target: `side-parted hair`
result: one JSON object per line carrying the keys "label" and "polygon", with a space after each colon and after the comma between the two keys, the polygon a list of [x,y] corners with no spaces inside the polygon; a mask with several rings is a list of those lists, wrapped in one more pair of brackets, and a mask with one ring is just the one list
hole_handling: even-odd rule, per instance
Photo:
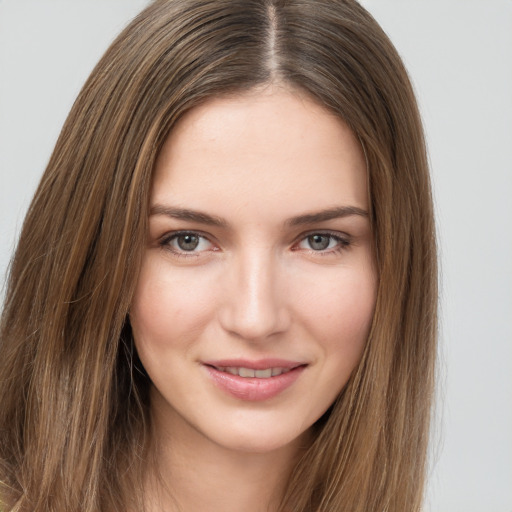
{"label": "side-parted hair", "polygon": [[436,351],[437,315],[437,267],[432,201],[423,131],[412,87],[397,51],[374,19],[355,0],[157,0],[150,4],[115,40],[93,71],[72,108],[28,212],[11,266],[0,329],[0,503],[3,511],[86,512],[142,509],[142,480],[152,433],[149,412],[149,380],[139,364],[127,318],[147,237],[148,207],[154,161],[172,128],[184,113],[215,96],[242,93],[262,84],[279,83],[304,92],[346,122],[360,140],[367,159],[378,290],[373,321],[363,356],[341,395],[316,425],[316,438],[292,472],[281,509],[296,512],[419,512],[424,488]]}

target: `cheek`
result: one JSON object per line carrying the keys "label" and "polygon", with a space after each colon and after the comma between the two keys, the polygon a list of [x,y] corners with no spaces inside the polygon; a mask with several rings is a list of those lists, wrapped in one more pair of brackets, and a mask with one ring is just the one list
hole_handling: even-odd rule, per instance
{"label": "cheek", "polygon": [[348,367],[356,365],[364,348],[373,316],[376,293],[376,281],[373,272],[367,268],[357,272],[352,271],[340,272],[327,279],[317,281],[315,285],[310,286],[311,293],[302,295],[302,307],[309,330],[321,346],[326,356],[333,356],[336,362]]}
{"label": "cheek", "polygon": [[152,348],[161,350],[172,349],[176,344],[185,345],[201,330],[210,317],[214,291],[205,279],[195,275],[193,281],[186,272],[181,272],[175,268],[171,271],[165,261],[160,261],[156,258],[148,257],[142,267],[141,272],[130,310],[130,318],[136,344],[139,351],[150,344]]}

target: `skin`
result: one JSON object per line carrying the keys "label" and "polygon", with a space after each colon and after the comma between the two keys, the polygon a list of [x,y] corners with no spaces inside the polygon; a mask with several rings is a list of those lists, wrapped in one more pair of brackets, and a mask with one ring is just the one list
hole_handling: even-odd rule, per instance
{"label": "skin", "polygon": [[[137,352],[153,383],[151,405],[157,438],[159,471],[176,501],[168,509],[255,511],[274,509],[295,458],[309,441],[310,427],[331,405],[361,358],[372,318],[376,289],[369,219],[366,164],[360,145],[348,126],[304,94],[276,85],[235,96],[212,99],[184,116],[170,134],[157,160],[152,191],[148,242],[130,314]],[[267,400],[246,400],[231,395],[214,383],[204,361],[239,357],[249,361],[276,358],[302,363],[302,372],[288,388]],[[176,218],[174,209],[187,209],[221,219],[224,225],[212,225],[199,218]],[[348,214],[330,219],[304,219],[306,215],[349,206]],[[169,495],[152,493],[154,501],[168,502]]]}

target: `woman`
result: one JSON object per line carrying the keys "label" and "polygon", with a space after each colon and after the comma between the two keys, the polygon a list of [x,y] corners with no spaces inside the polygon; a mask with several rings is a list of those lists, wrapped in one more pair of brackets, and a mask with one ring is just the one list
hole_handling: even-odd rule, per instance
{"label": "woman", "polygon": [[435,353],[437,295],[434,230],[428,171],[420,119],[408,77],[394,48],[371,16],[354,1],[311,0],[169,1],[155,1],[122,32],[94,70],[71,111],[26,218],[12,266],[1,324],[0,403],[0,495],[4,510],[152,510],[393,511],[421,509]]}

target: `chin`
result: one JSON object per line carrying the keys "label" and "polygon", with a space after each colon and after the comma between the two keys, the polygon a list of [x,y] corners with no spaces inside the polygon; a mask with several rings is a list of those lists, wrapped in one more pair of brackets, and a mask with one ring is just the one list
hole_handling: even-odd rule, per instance
{"label": "chin", "polygon": [[253,424],[246,429],[239,428],[235,431],[231,430],[225,430],[219,433],[219,435],[211,438],[218,446],[235,452],[257,454],[267,454],[271,452],[277,452],[290,450],[294,451],[309,444],[311,436],[311,427],[303,431],[299,431],[295,428],[282,429],[278,429],[268,426],[255,428]]}

